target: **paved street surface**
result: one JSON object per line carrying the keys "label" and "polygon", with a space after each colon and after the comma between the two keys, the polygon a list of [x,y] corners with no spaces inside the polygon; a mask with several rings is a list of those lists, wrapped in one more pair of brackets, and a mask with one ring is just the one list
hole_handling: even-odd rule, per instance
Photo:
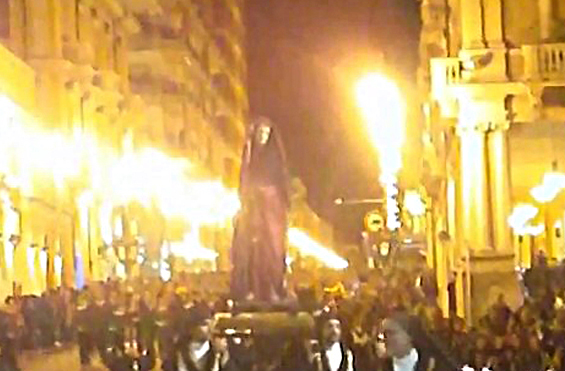
{"label": "paved street surface", "polygon": [[20,368],[24,371],[107,371],[107,369],[102,366],[99,361],[95,358],[92,366],[81,368],[79,359],[78,350],[75,346],[71,348],[68,348],[53,350],[46,352],[25,352],[20,357]]}

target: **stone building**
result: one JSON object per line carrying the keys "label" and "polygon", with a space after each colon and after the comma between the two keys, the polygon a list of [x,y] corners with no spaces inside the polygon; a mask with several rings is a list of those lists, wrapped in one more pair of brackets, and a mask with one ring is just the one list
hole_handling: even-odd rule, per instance
{"label": "stone building", "polygon": [[[565,171],[564,144],[565,100],[565,6],[561,0],[423,0],[421,6],[422,19],[420,84],[423,107],[426,118],[425,152],[426,186],[434,202],[435,231],[448,232],[434,236],[435,265],[440,268],[439,286],[443,293],[443,307],[447,309],[447,288],[449,271],[456,273],[458,303],[457,312],[468,317],[479,312],[501,292],[514,306],[519,303],[518,288],[515,277],[515,265],[529,266],[536,251],[543,250],[551,259],[561,260],[564,256],[562,236],[563,204],[562,195],[544,200],[530,191],[548,175]],[[525,202],[538,210],[537,220],[532,215],[511,231],[509,217],[520,210]],[[539,232],[531,233],[533,226],[543,226]]]}
{"label": "stone building", "polygon": [[[72,136],[77,133],[87,133],[94,141],[120,153],[126,145],[154,147],[172,156],[187,158],[205,169],[203,178],[221,178],[226,186],[235,187],[247,113],[246,66],[243,49],[245,33],[242,18],[242,0],[0,0],[0,95],[2,106],[2,136],[11,124],[24,124],[53,135]],[[111,208],[105,220],[101,220],[101,202],[80,203],[79,196],[89,190],[94,177],[65,178],[65,174],[47,179],[33,175],[25,184],[10,182],[27,172],[19,161],[20,168],[13,164],[0,168],[2,200],[0,216],[2,236],[0,244],[0,296],[11,292],[13,285],[20,286],[24,293],[37,292],[60,284],[74,286],[86,280],[102,278],[101,253],[107,228],[114,235],[119,234],[128,259],[135,259],[127,248],[136,233],[156,234],[149,226],[118,207]],[[119,224],[122,230],[118,233],[114,227]],[[215,244],[221,241],[220,237],[212,239]]]}

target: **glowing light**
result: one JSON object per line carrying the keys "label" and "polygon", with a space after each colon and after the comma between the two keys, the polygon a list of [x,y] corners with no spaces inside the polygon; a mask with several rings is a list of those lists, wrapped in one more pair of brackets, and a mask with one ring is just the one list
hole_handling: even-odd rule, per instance
{"label": "glowing light", "polygon": [[48,254],[46,250],[42,249],[39,253],[39,262],[42,272],[45,273],[47,272]]}
{"label": "glowing light", "polygon": [[324,247],[314,240],[301,230],[296,228],[290,228],[288,232],[289,243],[296,247],[302,254],[313,257],[317,259],[327,266],[334,269],[346,269],[348,266],[348,262],[330,250]]}
{"label": "glowing light", "polygon": [[287,267],[292,265],[293,261],[292,257],[288,256],[285,259],[285,264]]}
{"label": "glowing light", "polygon": [[80,227],[83,233],[88,233],[89,225],[89,209],[93,202],[94,197],[92,191],[86,191],[77,197],[77,201]]}
{"label": "glowing light", "polygon": [[115,237],[119,239],[123,237],[123,221],[121,216],[116,216],[114,220],[113,234]]}
{"label": "glowing light", "polygon": [[396,198],[398,192],[396,175],[402,166],[402,147],[404,139],[405,107],[400,91],[394,82],[379,73],[372,73],[359,81],[356,87],[356,96],[358,105],[365,118],[370,138],[379,154],[379,161],[381,172],[380,181],[386,193],[387,223],[387,228],[394,231],[402,225],[398,219],[398,206]]}
{"label": "glowing light", "polygon": [[364,115],[371,140],[379,152],[380,163],[382,174],[388,175],[397,173],[401,167],[402,163],[401,158],[401,151],[404,139],[405,107],[400,91],[394,82],[382,75],[377,73],[372,73],[359,81],[356,87],[356,96],[358,105]]}
{"label": "glowing light", "polygon": [[218,257],[218,253],[203,246],[200,240],[200,226],[193,226],[191,232],[186,234],[182,242],[172,242],[170,245],[171,253],[176,256],[184,258],[188,262],[192,262],[196,260],[201,260],[214,261]]}
{"label": "glowing light", "polygon": [[172,276],[170,268],[168,264],[161,264],[160,270],[159,272],[160,278],[164,281],[168,281],[170,280]]}
{"label": "glowing light", "polygon": [[68,136],[42,129],[32,123],[32,118],[24,118],[17,105],[5,96],[0,95],[0,108],[3,113],[0,119],[0,176],[7,187],[19,190],[23,195],[33,195],[36,184],[61,189],[70,185],[86,190],[75,199],[81,215],[81,227],[83,231],[87,229],[86,221],[90,207],[99,208],[97,216],[103,241],[108,245],[112,243],[113,228],[117,236],[121,236],[121,227],[113,225],[112,212],[115,207],[123,206],[136,202],[147,208],[156,209],[167,218],[177,218],[190,224],[195,223],[199,225],[222,223],[232,218],[240,208],[240,204],[237,191],[225,188],[220,181],[197,179],[191,172],[194,166],[184,158],[170,156],[154,148],[135,148],[131,132],[125,135],[120,149],[99,142],[94,134],[77,128]]}
{"label": "glowing light", "polygon": [[562,190],[565,189],[565,174],[554,172],[550,172],[545,174],[543,180],[541,184],[531,189],[530,193],[535,200],[540,203],[546,203],[550,202],[555,199]]}
{"label": "glowing light", "polygon": [[26,251],[26,255],[28,266],[30,276],[34,277],[33,276],[35,273],[35,257],[36,259],[35,252],[35,248],[31,246],[29,246]]}
{"label": "glowing light", "polygon": [[539,211],[536,207],[530,204],[517,204],[514,208],[511,214],[508,219],[509,225],[513,228],[517,228],[527,223],[537,215]]}
{"label": "glowing light", "polygon": [[106,245],[111,245],[113,240],[113,235],[111,222],[112,210],[113,208],[111,204],[105,201],[101,206],[99,210],[99,224],[101,237],[103,241]]}
{"label": "glowing light", "polygon": [[414,191],[406,191],[404,198],[404,206],[407,210],[412,216],[421,216],[425,214],[426,210],[426,206],[421,197],[420,194]]}
{"label": "glowing light", "polygon": [[126,277],[126,268],[124,263],[120,262],[118,262],[116,266],[116,276],[121,279],[125,279]]}
{"label": "glowing light", "polygon": [[63,263],[62,265],[62,260],[61,256],[57,255],[56,255],[54,259],[54,268],[55,274],[57,277],[61,277],[62,269]]}
{"label": "glowing light", "polygon": [[538,215],[539,211],[535,206],[528,204],[520,204],[515,206],[511,214],[508,219],[508,222],[510,226],[514,231],[515,234],[520,235],[530,235],[535,236],[539,235],[544,232],[545,228],[544,224],[532,225],[530,224],[533,219]]}

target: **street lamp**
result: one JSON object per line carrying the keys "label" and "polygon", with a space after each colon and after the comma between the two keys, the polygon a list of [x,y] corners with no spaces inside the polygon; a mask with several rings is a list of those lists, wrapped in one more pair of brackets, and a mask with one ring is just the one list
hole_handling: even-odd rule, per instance
{"label": "street lamp", "polygon": [[396,231],[401,226],[397,216],[399,208],[397,199],[398,193],[397,182],[397,174],[402,165],[402,147],[404,139],[405,105],[399,89],[393,81],[378,73],[371,73],[360,80],[356,86],[356,95],[357,103],[366,121],[368,132],[372,143],[378,151],[381,172],[380,181],[385,191],[386,196],[387,228],[392,231]]}

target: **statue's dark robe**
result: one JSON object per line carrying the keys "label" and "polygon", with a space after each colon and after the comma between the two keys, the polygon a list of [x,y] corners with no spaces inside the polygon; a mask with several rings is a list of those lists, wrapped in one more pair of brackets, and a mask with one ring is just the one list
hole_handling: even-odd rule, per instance
{"label": "statue's dark robe", "polygon": [[236,299],[243,299],[251,292],[256,300],[269,301],[275,293],[279,297],[283,295],[286,250],[285,246],[287,226],[287,214],[289,203],[286,168],[283,149],[274,131],[265,145],[257,144],[253,135],[247,142],[243,155],[240,185],[240,194],[242,209],[236,218],[232,250],[232,260],[233,266],[231,282],[232,294]]}

